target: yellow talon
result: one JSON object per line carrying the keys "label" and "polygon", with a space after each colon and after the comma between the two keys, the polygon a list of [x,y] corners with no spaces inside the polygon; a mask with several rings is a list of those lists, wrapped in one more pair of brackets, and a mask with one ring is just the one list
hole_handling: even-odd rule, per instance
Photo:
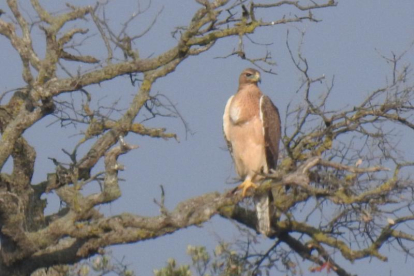
{"label": "yellow talon", "polygon": [[246,180],[237,187],[238,191],[240,189],[242,189],[242,196],[245,197],[246,195],[246,193],[249,188],[254,188],[255,190],[258,186],[249,179]]}

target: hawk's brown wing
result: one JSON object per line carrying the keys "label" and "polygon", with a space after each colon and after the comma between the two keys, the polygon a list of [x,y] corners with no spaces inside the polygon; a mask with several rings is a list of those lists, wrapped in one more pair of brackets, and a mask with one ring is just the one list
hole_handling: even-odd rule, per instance
{"label": "hawk's brown wing", "polygon": [[266,162],[267,162],[269,172],[270,174],[270,169],[276,169],[279,151],[279,143],[281,136],[281,124],[279,112],[277,108],[273,103],[268,96],[262,96],[260,102],[260,107],[261,117],[263,125],[265,145]]}

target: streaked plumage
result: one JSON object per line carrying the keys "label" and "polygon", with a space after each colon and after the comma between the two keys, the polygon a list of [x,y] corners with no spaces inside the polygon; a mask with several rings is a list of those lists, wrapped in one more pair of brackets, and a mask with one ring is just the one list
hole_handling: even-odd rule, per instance
{"label": "streaked plumage", "polygon": [[[263,179],[263,174],[269,173],[271,169],[275,169],[276,167],[279,149],[279,143],[281,130],[280,125],[280,118],[278,110],[267,96],[263,95],[257,84],[260,80],[260,74],[256,69],[247,68],[240,74],[238,92],[228,100],[223,117],[223,128],[225,138],[233,159],[237,173],[245,181],[239,186],[245,196],[247,188],[254,187]],[[272,199],[270,191],[268,195],[255,196],[254,198],[258,220],[258,230],[266,236],[271,232],[270,224],[271,225],[270,203]]]}

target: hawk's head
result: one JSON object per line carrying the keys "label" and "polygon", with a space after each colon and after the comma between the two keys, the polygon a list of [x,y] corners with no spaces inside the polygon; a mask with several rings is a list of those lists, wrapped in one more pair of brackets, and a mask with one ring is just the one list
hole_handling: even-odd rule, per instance
{"label": "hawk's head", "polygon": [[261,81],[260,74],[260,72],[255,69],[250,68],[246,68],[241,74],[239,78],[239,85],[246,84],[256,84]]}

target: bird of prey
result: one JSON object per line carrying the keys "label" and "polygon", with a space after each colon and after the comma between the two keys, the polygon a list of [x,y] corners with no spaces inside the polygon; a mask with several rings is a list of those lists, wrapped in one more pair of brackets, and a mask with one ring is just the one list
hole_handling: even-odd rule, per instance
{"label": "bird of prey", "polygon": [[[271,169],[275,169],[277,163],[279,148],[279,143],[281,132],[281,125],[279,113],[277,108],[268,97],[263,94],[258,86],[260,79],[260,74],[256,69],[248,68],[243,71],[239,78],[239,85],[237,93],[228,99],[223,116],[223,126],[224,134],[228,147],[233,159],[237,173],[245,181],[237,187],[242,190],[242,195],[245,196],[246,192],[249,188],[257,188],[259,183],[264,179],[264,174],[268,174]],[[257,230],[265,235],[269,235],[272,231],[271,226],[271,206],[272,196],[270,190],[268,194],[254,196],[254,200],[258,221]]]}

